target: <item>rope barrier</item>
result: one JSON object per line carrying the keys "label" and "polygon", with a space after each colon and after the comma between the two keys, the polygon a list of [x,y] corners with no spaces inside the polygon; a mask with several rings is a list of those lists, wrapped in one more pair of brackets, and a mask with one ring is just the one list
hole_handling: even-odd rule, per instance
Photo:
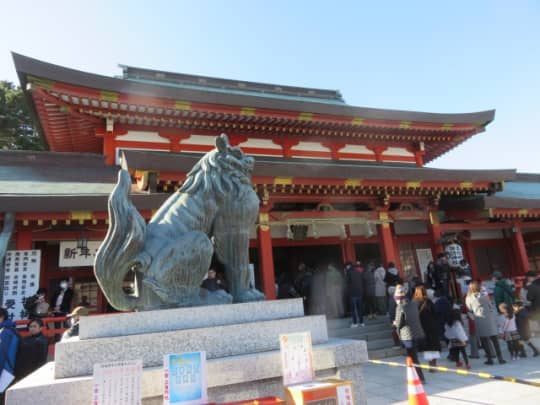
{"label": "rope barrier", "polygon": [[[432,366],[420,364],[413,364],[414,367],[418,367],[422,369],[430,370],[434,370],[444,372],[449,372],[454,373],[460,375],[468,375],[475,376],[480,378],[487,379],[497,380],[521,384],[532,386],[540,388],[540,382],[529,381],[512,377],[498,376],[483,372],[473,372],[468,370],[456,369],[440,366]],[[403,363],[383,361],[381,360],[368,360],[369,363],[381,365],[386,365],[394,367],[407,367],[407,365]]]}

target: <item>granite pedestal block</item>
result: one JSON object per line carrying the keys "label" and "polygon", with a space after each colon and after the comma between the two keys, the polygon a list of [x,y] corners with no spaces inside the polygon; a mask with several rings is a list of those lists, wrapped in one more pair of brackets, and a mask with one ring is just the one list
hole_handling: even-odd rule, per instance
{"label": "granite pedestal block", "polygon": [[[208,360],[208,390],[210,402],[222,402],[267,396],[276,396],[283,397],[284,390],[282,382],[280,352],[276,350],[262,353],[240,355]],[[26,378],[8,390],[8,404],[33,405],[38,397],[40,405],[53,404],[79,404],[88,403],[92,390],[92,376],[57,379],[54,378],[54,363],[49,363],[31,375],[32,379]],[[367,361],[367,351],[365,342],[341,339],[331,339],[326,343],[313,346],[313,363],[317,378],[334,377],[349,379],[355,382],[357,404],[365,404],[361,363]],[[163,373],[161,367],[144,368],[142,383],[143,404],[163,404]]]}
{"label": "granite pedestal block", "polygon": [[[342,339],[328,340],[325,316],[301,316],[303,312],[302,300],[290,300],[228,305],[100,316],[91,317],[86,324],[85,338],[60,343],[56,345],[56,363],[50,363],[7,390],[7,405],[34,404],[37,397],[42,405],[62,403],[67,404],[89,403],[91,397],[93,364],[107,361],[142,359],[144,364],[142,384],[143,404],[161,404],[163,399],[162,359],[164,354],[206,350],[208,359],[208,390],[211,402],[233,401],[271,395],[283,397],[283,391],[278,334],[309,331],[312,335],[315,371],[318,377],[339,377],[353,380],[355,385],[357,404],[364,404],[362,365],[367,359],[366,342]],[[127,328],[120,336],[121,328]]]}
{"label": "granite pedestal block", "polygon": [[328,341],[325,316],[320,315],[295,318],[193,329],[154,333],[62,342],[56,344],[55,353],[55,377],[60,378],[80,376],[91,374],[94,364],[112,361],[143,359],[143,367],[151,367],[163,364],[163,354],[197,351],[205,351],[208,359],[274,350],[279,348],[279,334],[310,331],[314,345]]}
{"label": "granite pedestal block", "polygon": [[251,322],[291,318],[304,316],[304,312],[302,299],[290,299],[286,300],[261,301],[241,304],[220,305],[198,308],[183,308],[125,313],[120,313],[86,317],[81,318],[80,325],[80,340],[96,338],[133,335],[146,333],[165,332],[175,330],[200,328],[236,324],[241,324]]}

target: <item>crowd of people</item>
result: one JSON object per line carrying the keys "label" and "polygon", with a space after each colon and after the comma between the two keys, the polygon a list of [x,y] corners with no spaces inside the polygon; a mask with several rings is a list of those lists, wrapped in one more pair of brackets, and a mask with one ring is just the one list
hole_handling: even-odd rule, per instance
{"label": "crowd of people", "polygon": [[[506,342],[511,361],[527,356],[526,347],[530,348],[534,357],[540,354],[537,347],[531,341],[530,320],[540,326],[540,274],[530,270],[526,275],[526,281],[519,296],[509,280],[503,278],[501,272],[493,272],[490,284],[494,285],[492,296],[481,280],[471,280],[470,276],[465,276],[465,288],[458,288],[456,270],[441,268],[444,259],[427,269],[431,277],[425,277],[425,283],[417,279],[410,279],[405,283],[393,272],[387,271],[388,292],[390,297],[389,314],[391,322],[400,343],[415,364],[419,363],[418,352],[424,352],[424,359],[434,367],[441,355],[441,348],[445,346],[449,348],[447,359],[455,363],[456,367],[470,368],[469,358],[479,358],[479,348],[483,349],[486,359],[484,364],[493,365],[495,357],[500,364],[506,363],[501,350],[500,341]],[[353,313],[351,327],[355,327],[359,316]],[[416,368],[420,379],[425,380],[422,369]],[[452,282],[456,286],[453,291],[450,287]],[[441,277],[447,270],[446,277]]]}
{"label": "crowd of people", "polygon": [[[278,298],[302,297],[308,314],[325,314],[330,318],[351,316],[351,329],[365,326],[365,318],[370,319],[383,315],[389,317],[395,343],[402,346],[417,365],[419,352],[423,353],[424,360],[431,366],[436,366],[443,348],[448,348],[447,359],[455,363],[456,367],[470,368],[469,358],[480,359],[480,349],[485,353],[485,365],[493,365],[495,360],[502,364],[506,363],[501,350],[500,342],[506,342],[511,361],[527,356],[527,348],[531,350],[531,356],[539,356],[539,351],[531,340],[530,319],[540,324],[540,275],[532,271],[527,273],[524,285],[518,295],[511,281],[505,278],[497,271],[493,273],[491,279],[484,282],[472,279],[469,266],[463,259],[450,265],[446,253],[441,253],[434,262],[430,262],[422,279],[416,275],[410,275],[404,279],[394,263],[388,263],[386,267],[376,261],[347,263],[342,271],[332,264],[312,269],[301,262],[294,277],[283,273],[278,279]],[[417,369],[419,376],[424,381],[423,370]]]}
{"label": "crowd of people", "polygon": [[45,364],[48,358],[50,339],[43,334],[45,317],[66,317],[67,321],[65,325],[61,322],[52,322],[51,326],[57,328],[66,327],[65,332],[61,335],[50,337],[54,340],[67,340],[78,335],[80,317],[89,314],[89,303],[87,297],[81,297],[81,303],[70,312],[73,296],[73,290],[68,281],[63,279],[59,284],[52,297],[51,304],[47,303],[47,289],[39,288],[34,295],[25,298],[24,305],[28,320],[27,326],[28,334],[25,338],[20,335],[15,323],[10,319],[7,309],[0,307],[0,372],[2,376],[0,380],[0,405],[4,400],[4,393],[8,386],[30,374]]}
{"label": "crowd of people", "polygon": [[[445,254],[440,254],[436,261],[429,264],[423,279],[412,274],[404,281],[394,263],[388,263],[386,267],[376,261],[347,263],[342,270],[331,264],[311,270],[305,263],[300,263],[294,276],[287,275],[279,277],[277,286],[278,298],[302,297],[305,305],[306,313],[323,314],[333,318],[351,316],[351,328],[363,327],[365,318],[372,319],[378,316],[389,316],[395,342],[404,348],[415,364],[419,364],[418,353],[422,351],[424,360],[432,366],[436,366],[444,346],[448,348],[447,358],[459,367],[470,368],[469,358],[480,358],[480,348],[484,351],[487,365],[494,364],[494,358],[501,364],[505,364],[499,340],[506,342],[511,361],[527,356],[527,347],[535,358],[540,352],[531,340],[531,319],[540,327],[540,273],[529,271],[519,295],[511,282],[495,271],[489,283],[471,279],[467,264],[462,261],[458,268],[449,265]],[[42,288],[26,300],[25,306],[29,314],[29,336],[21,339],[6,310],[0,307],[0,367],[16,379],[23,378],[44,364],[47,360],[49,340],[42,334],[43,316],[63,315],[68,317],[70,326],[61,339],[68,339],[77,336],[80,317],[88,314],[87,305],[79,305],[69,313],[73,293],[67,281],[63,281],[54,295],[50,305],[46,302],[47,291]],[[228,288],[224,279],[212,268],[200,287],[211,291]],[[416,368],[420,379],[426,381],[422,369]]]}

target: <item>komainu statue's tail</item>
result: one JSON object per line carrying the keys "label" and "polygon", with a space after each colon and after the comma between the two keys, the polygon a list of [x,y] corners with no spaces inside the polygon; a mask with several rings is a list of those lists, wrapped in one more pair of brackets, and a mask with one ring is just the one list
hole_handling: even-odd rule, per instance
{"label": "komainu statue's tail", "polygon": [[110,195],[108,203],[109,219],[109,226],[107,234],[96,255],[94,266],[94,272],[97,280],[108,301],[116,310],[127,311],[136,309],[139,300],[135,297],[126,295],[123,290],[123,283],[127,273],[131,270],[144,270],[149,267],[150,257],[143,253],[146,233],[146,225],[144,220],[130,200],[129,195],[131,184],[130,174],[124,170],[120,170],[117,184]]}

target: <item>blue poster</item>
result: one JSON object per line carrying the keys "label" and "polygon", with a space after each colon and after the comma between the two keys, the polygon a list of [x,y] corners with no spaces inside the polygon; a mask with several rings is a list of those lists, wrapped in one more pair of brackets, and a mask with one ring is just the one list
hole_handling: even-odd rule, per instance
{"label": "blue poster", "polygon": [[164,356],[164,404],[168,405],[177,404],[192,404],[194,405],[207,403],[206,357],[205,352],[189,352],[191,353],[171,354]]}

